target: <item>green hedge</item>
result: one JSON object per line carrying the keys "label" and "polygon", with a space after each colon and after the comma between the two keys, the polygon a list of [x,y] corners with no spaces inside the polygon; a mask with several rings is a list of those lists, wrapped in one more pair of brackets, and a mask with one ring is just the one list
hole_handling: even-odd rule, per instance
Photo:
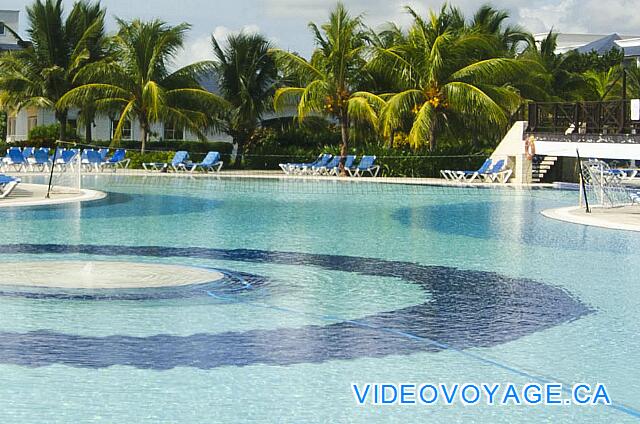
{"label": "green hedge", "polygon": [[174,155],[174,152],[149,152],[141,155],[138,151],[127,150],[127,158],[131,160],[129,168],[142,168],[142,163],[167,163],[171,161]]}
{"label": "green hedge", "polygon": [[[28,134],[28,140],[26,141],[15,143],[21,147],[27,146],[37,148],[44,147],[53,148],[57,139],[59,138],[60,124],[56,123],[57,124],[43,125],[37,126],[31,129]],[[68,128],[65,132],[65,139],[72,141],[77,141],[78,137],[76,133]]]}
{"label": "green hedge", "polygon": [[[470,155],[463,151],[452,149],[442,149],[436,152],[430,152],[426,149],[413,150],[409,149],[391,148],[374,144],[355,146],[349,150],[349,154],[354,154],[360,157],[364,155],[374,155],[378,157],[377,162],[381,167],[381,175],[391,177],[440,177],[440,169],[477,169],[482,163],[486,157],[485,155]],[[340,147],[336,145],[329,145],[321,147],[305,148],[290,146],[281,147],[273,146],[261,146],[245,157],[243,165],[245,169],[260,170],[275,170],[279,169],[278,163],[299,162],[312,162],[320,153],[340,154]]]}

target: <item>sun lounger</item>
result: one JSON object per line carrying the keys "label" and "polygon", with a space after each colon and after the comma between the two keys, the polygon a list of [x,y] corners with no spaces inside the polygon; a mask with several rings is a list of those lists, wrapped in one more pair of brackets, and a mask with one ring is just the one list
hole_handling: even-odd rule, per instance
{"label": "sun lounger", "polygon": [[22,149],[22,153],[24,160],[28,162],[31,157],[33,156],[35,149],[32,147],[25,147]]}
{"label": "sun lounger", "polygon": [[11,193],[20,182],[20,179],[4,175],[0,175],[0,199],[5,198]]}
{"label": "sun lounger", "polygon": [[363,156],[360,161],[357,167],[353,167],[345,168],[349,175],[355,177],[359,177],[363,176],[366,171],[373,177],[377,177],[380,169],[380,165],[375,165],[376,156]]}
{"label": "sun lounger", "polygon": [[47,168],[48,169],[51,163],[49,156],[49,149],[42,148],[35,151],[33,155],[33,159],[29,164],[32,171],[35,171],[37,167],[40,172],[44,172]]}
{"label": "sun lounger", "polygon": [[59,155],[56,156],[55,166],[59,167],[62,171],[66,170],[69,166],[73,167],[73,161],[79,153],[79,149],[69,149],[67,150],[62,150]]}
{"label": "sun lounger", "polygon": [[24,157],[22,151],[17,147],[11,147],[7,152],[7,156],[3,160],[4,166],[13,166],[15,171],[18,172],[24,168],[25,170],[28,165],[27,161]]}
{"label": "sun lounger", "polygon": [[474,180],[478,178],[482,175],[487,173],[492,163],[492,159],[487,159],[484,163],[478,170],[474,171],[452,171],[452,174],[457,181],[473,182]]}
{"label": "sun lounger", "polygon": [[489,158],[485,160],[481,167],[476,171],[469,171],[447,170],[441,170],[440,173],[445,180],[454,181],[462,181],[465,176],[474,176],[472,175],[480,171],[473,179],[477,178],[480,174],[486,172],[492,164],[492,159]]}
{"label": "sun lounger", "polygon": [[126,149],[116,149],[114,153],[111,157],[107,159],[103,159],[102,167],[111,167],[114,171],[119,167],[124,169],[128,168],[131,160],[126,158]]}
{"label": "sun lounger", "polygon": [[300,169],[310,169],[314,167],[320,167],[324,161],[328,162],[331,158],[331,155],[327,154],[320,154],[316,160],[310,163],[283,163],[279,164],[280,167],[287,175],[296,173],[300,173]]}
{"label": "sun lounger", "polygon": [[512,174],[512,170],[508,169],[505,169],[505,160],[501,159],[496,162],[493,167],[486,172],[480,175],[482,179],[486,182],[494,182],[498,181],[502,183],[506,183]]}
{"label": "sun lounger", "polygon": [[[355,161],[356,157],[355,155],[348,155],[347,157],[346,155],[344,166],[345,172],[348,172],[345,170],[352,168]],[[331,167],[327,166],[326,173],[326,175],[338,176],[340,173],[339,160],[337,166]]]}
{"label": "sun lounger", "polygon": [[83,166],[88,170],[102,171],[103,163],[102,157],[98,151],[94,150],[87,150],[86,153],[86,162],[83,161]]}
{"label": "sun lounger", "polygon": [[204,172],[211,171],[219,172],[223,165],[219,152],[210,151],[205,157],[202,162],[196,163],[187,164],[186,167],[191,171],[189,172],[194,172],[199,166]]}
{"label": "sun lounger", "polygon": [[310,173],[314,175],[324,175],[328,174],[328,170],[334,168],[338,166],[341,158],[341,156],[337,155],[336,155],[325,165],[312,166],[310,169]]}
{"label": "sun lounger", "polygon": [[184,151],[179,151],[175,153],[174,157],[170,163],[161,162],[151,163],[143,163],[143,168],[146,170],[156,170],[167,169],[170,167],[174,169],[175,171],[184,170],[186,171],[186,163],[188,159],[188,152]]}

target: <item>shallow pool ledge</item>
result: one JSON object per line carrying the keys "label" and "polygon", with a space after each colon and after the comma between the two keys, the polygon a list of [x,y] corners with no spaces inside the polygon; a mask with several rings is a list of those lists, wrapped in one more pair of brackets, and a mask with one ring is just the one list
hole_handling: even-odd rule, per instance
{"label": "shallow pool ledge", "polygon": [[98,200],[105,198],[108,195],[104,192],[94,190],[82,189],[79,191],[63,187],[57,186],[52,190],[50,198],[46,199],[47,185],[20,183],[8,197],[0,200],[0,208],[11,207],[24,207],[43,206],[72,203],[83,202]]}
{"label": "shallow pool ledge", "polygon": [[591,213],[586,213],[583,207],[576,206],[545,210],[541,212],[545,217],[571,223],[617,230],[634,231],[640,231],[640,206],[628,206],[610,209],[598,207],[593,208]]}

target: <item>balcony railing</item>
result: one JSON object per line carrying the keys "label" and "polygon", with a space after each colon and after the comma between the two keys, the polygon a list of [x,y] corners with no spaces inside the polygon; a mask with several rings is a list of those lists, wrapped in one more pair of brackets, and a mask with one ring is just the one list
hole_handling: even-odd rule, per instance
{"label": "balcony railing", "polygon": [[614,101],[592,102],[535,102],[524,105],[519,117],[528,121],[527,132],[535,134],[540,133],[548,133],[574,135],[591,135],[608,136],[621,135],[630,136],[635,139],[640,132],[640,121],[631,121],[630,100],[618,100]]}

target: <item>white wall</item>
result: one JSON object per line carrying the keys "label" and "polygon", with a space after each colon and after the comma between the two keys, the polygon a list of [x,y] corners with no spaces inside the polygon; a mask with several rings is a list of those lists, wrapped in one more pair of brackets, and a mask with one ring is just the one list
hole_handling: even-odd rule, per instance
{"label": "white wall", "polygon": [[[15,135],[7,134],[7,142],[20,141],[28,140],[28,118],[30,114],[26,109],[22,109],[16,115],[16,130]],[[92,137],[94,141],[103,141],[107,142],[111,140],[111,121],[109,117],[104,115],[99,115],[95,121],[95,126],[92,132]],[[55,115],[53,111],[43,109],[39,109],[34,113],[37,118],[37,125],[47,125],[56,123]],[[206,134],[208,141],[215,141],[232,142],[231,137],[224,133],[219,133],[211,131]],[[152,125],[152,132],[156,133],[156,136],[152,137],[151,141],[157,141],[163,138],[164,134],[164,125],[161,123],[156,123]],[[138,122],[133,122],[132,127],[132,140],[139,140],[142,134],[142,130]],[[188,131],[184,131],[184,140],[190,141],[194,141],[198,140],[197,136]],[[68,119],[77,119],[78,110],[69,110]],[[84,125],[79,124],[77,131],[79,136],[84,137],[85,133]]]}

